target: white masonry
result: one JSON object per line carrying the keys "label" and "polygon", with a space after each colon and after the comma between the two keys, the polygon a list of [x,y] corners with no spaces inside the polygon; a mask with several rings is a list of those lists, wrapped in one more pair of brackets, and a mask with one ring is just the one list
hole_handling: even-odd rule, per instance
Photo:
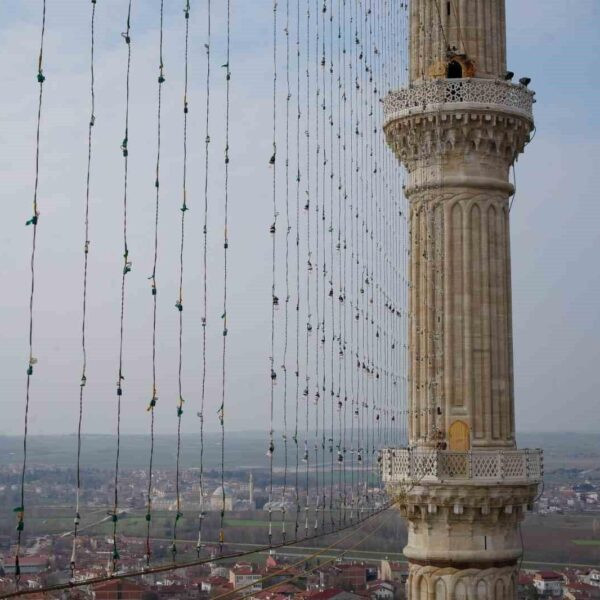
{"label": "white masonry", "polygon": [[511,303],[509,204],[514,189],[509,177],[510,167],[529,141],[533,126],[534,93],[527,87],[528,81],[512,83],[506,67],[505,16],[504,0],[411,0],[410,5],[410,71],[408,88],[390,93],[385,102],[385,131],[388,143],[407,171],[405,192],[410,204],[410,372],[409,447],[384,449],[382,459],[383,476],[391,493],[398,496],[398,507],[408,521],[408,543],[404,550],[410,564],[408,591],[410,600],[515,599],[522,548],[518,525],[537,494],[542,475],[542,450],[518,450],[515,439]]}

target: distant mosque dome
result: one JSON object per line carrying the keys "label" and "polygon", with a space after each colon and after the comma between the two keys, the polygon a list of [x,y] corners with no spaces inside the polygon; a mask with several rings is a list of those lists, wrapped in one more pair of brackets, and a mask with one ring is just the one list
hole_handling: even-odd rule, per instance
{"label": "distant mosque dome", "polygon": [[213,499],[214,498],[222,498],[223,496],[223,489],[226,489],[225,490],[225,497],[230,497],[232,496],[232,492],[230,488],[226,486],[223,488],[223,486],[220,486],[216,488],[212,494]]}

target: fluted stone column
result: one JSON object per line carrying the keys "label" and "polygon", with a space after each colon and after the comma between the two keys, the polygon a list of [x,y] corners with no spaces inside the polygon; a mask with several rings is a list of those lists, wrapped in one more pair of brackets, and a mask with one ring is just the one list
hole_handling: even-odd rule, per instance
{"label": "fluted stone column", "polygon": [[411,248],[409,449],[388,449],[383,460],[384,478],[399,500],[400,512],[408,519],[408,543],[404,551],[410,563],[409,597],[414,600],[506,599],[516,597],[517,564],[522,552],[518,526],[536,493],[541,474],[541,455],[516,450],[514,408],[509,203],[513,190],[508,171],[531,137],[533,94],[525,86],[505,81],[506,59],[504,0],[412,0],[410,16],[410,85],[386,98],[384,128],[389,145],[407,171],[405,193],[409,201]]}

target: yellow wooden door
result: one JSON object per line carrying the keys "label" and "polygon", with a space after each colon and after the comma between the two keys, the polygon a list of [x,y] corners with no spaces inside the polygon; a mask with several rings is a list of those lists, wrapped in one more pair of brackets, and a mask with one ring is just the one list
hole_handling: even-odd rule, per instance
{"label": "yellow wooden door", "polygon": [[457,420],[452,423],[449,429],[449,447],[450,451],[463,452],[470,450],[470,436],[469,427],[464,421]]}

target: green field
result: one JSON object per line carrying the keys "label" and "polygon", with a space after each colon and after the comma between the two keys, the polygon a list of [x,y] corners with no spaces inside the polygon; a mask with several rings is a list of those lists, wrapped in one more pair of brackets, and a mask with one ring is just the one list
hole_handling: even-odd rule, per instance
{"label": "green field", "polygon": [[579,546],[595,546],[600,547],[600,540],[581,539],[577,539],[575,540],[571,540],[573,544],[575,544]]}

